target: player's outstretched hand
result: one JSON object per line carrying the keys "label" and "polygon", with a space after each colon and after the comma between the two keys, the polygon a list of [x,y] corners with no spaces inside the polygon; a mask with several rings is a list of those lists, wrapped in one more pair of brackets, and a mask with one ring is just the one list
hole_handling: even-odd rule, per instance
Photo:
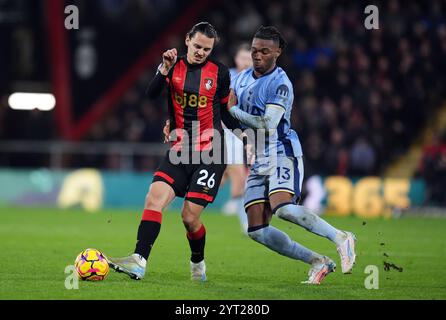
{"label": "player's outstretched hand", "polygon": [[166,120],[166,121],[165,125],[163,129],[164,139],[164,143],[168,143],[169,142],[170,130],[170,120]]}
{"label": "player's outstretched hand", "polygon": [[163,64],[161,70],[160,70],[162,74],[167,75],[167,74],[175,63],[176,63],[177,59],[177,52],[176,48],[174,48],[164,52],[162,56],[163,58]]}

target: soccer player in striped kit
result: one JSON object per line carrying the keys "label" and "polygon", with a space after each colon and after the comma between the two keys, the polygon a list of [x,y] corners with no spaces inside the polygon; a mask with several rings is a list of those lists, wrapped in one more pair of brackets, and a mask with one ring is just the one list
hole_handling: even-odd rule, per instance
{"label": "soccer player in striped kit", "polygon": [[222,64],[208,58],[219,38],[215,28],[207,22],[197,23],[187,34],[185,42],[187,49],[187,55],[179,57],[175,48],[163,52],[163,61],[147,90],[149,97],[157,97],[167,86],[170,127],[172,131],[171,139],[171,147],[162,163],[155,173],[145,201],[145,205],[138,231],[136,247],[132,255],[122,258],[110,258],[110,264],[116,271],[125,273],[133,279],[141,279],[145,276],[146,265],[153,245],[160,231],[163,211],[175,197],[181,197],[185,199],[182,210],[182,219],[186,230],[191,252],[190,266],[192,280],[206,281],[206,268],[204,260],[206,229],[199,217],[207,204],[213,202],[217,194],[226,165],[224,159],[224,137],[221,122],[231,129],[239,128],[239,122],[230,116],[227,107],[229,95],[230,77],[228,68]]}

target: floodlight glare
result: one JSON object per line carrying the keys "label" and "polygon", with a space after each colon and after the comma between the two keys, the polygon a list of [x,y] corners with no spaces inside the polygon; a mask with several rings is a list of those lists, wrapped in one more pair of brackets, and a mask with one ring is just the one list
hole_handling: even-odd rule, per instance
{"label": "floodlight glare", "polygon": [[10,95],[8,101],[9,106],[14,110],[30,110],[37,109],[43,111],[49,111],[55,108],[56,101],[54,95],[45,93],[22,93],[18,92]]}

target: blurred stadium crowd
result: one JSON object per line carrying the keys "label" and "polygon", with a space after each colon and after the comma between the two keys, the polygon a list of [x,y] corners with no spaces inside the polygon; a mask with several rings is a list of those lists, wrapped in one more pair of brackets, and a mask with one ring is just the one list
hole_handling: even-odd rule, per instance
{"label": "blurred stadium crowd", "polygon": [[[234,2],[224,2],[205,17],[216,26],[220,33],[222,40],[216,51],[217,58],[232,66],[232,58],[236,45],[250,40],[259,25],[275,25],[282,31],[288,42],[287,50],[279,62],[293,80],[295,91],[295,108],[292,125],[298,131],[303,145],[308,173],[352,175],[379,174],[394,156],[404,152],[440,102],[445,90],[444,76],[446,71],[446,38],[445,3],[433,2],[428,5],[417,3],[406,4],[396,0],[381,2],[380,30],[366,30],[363,24],[364,16],[361,2],[337,3],[326,1],[303,1],[277,2],[269,1],[244,1],[241,9]],[[143,91],[155,69],[147,72],[118,105],[117,112],[95,126],[90,133],[89,140],[159,141],[166,108],[162,99],[154,103],[144,98]]]}
{"label": "blurred stadium crowd", "polygon": [[[200,19],[208,21],[215,25],[221,36],[221,42],[213,55],[232,68],[234,51],[240,43],[249,42],[259,25],[276,25],[288,41],[288,45],[278,64],[284,68],[294,84],[295,96],[292,126],[299,134],[305,154],[306,177],[315,173],[326,175],[379,175],[395,157],[405,152],[438,107],[444,102],[446,63],[446,1],[439,0],[424,2],[392,0],[373,2],[379,8],[380,30],[366,30],[364,26],[364,9],[369,3],[362,1],[293,1],[247,0],[242,2],[232,1],[220,1]],[[162,142],[162,127],[167,114],[164,98],[152,102],[144,97],[144,91],[160,61],[156,61],[103,119],[93,126],[84,141]],[[132,24],[132,31],[145,21],[155,21],[150,27],[155,35],[160,32],[156,28],[159,15],[154,13],[160,8],[168,12],[174,12],[178,1],[134,1],[135,19],[127,19],[128,15],[119,14],[131,10],[120,1],[105,1],[101,1],[108,18],[107,23],[118,25]],[[84,164],[113,169],[120,165],[112,158],[91,158],[81,160]],[[157,157],[143,157],[135,167],[141,170],[152,170],[157,164]],[[183,35],[173,35],[170,44],[184,50]],[[39,127],[39,117],[37,110],[27,126]],[[0,128],[9,120],[0,109]],[[0,129],[1,139],[18,138]],[[53,134],[40,137],[47,139],[56,138]],[[418,174],[433,175],[421,169]],[[444,147],[442,153],[444,170]]]}
{"label": "blurred stadium crowd", "polygon": [[423,156],[416,173],[416,176],[424,179],[428,187],[425,199],[425,203],[428,204],[441,207],[446,207],[445,185],[446,183],[446,130],[440,134],[434,134],[431,142],[423,147]]}

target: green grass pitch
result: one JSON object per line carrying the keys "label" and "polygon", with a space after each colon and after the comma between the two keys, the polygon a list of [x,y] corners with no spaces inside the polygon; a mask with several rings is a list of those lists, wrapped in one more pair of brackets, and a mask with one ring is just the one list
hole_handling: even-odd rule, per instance
{"label": "green grass pitch", "polygon": [[[343,218],[327,217],[328,221],[339,228],[354,231],[358,237],[356,265],[351,275],[342,275],[338,255],[332,243],[289,223],[273,218],[273,224],[285,231],[294,239],[306,246],[334,259],[338,265],[338,270],[328,276],[320,286],[310,286],[299,283],[307,278],[308,265],[286,258],[268,250],[242,234],[236,217],[229,217],[206,211],[202,217],[207,229],[206,258],[208,282],[202,283],[191,282],[189,276],[189,249],[179,212],[168,212],[164,214],[161,232],[152,252],[146,277],[143,281],[133,281],[125,275],[112,271],[103,282],[79,282],[79,290],[67,290],[64,285],[67,276],[64,272],[66,266],[72,264],[78,253],[89,247],[100,249],[108,256],[125,256],[133,251],[140,212],[127,210],[104,211],[93,214],[78,210],[0,208],[0,299],[160,299],[177,300],[210,299],[214,300],[259,299],[446,299],[446,275],[444,271],[446,254],[446,219],[414,218],[364,220],[353,217]],[[379,290],[365,289],[364,282],[368,275],[364,271],[367,265],[377,265],[379,272]],[[392,268],[386,271],[383,265],[384,261],[403,268],[402,272]]]}

